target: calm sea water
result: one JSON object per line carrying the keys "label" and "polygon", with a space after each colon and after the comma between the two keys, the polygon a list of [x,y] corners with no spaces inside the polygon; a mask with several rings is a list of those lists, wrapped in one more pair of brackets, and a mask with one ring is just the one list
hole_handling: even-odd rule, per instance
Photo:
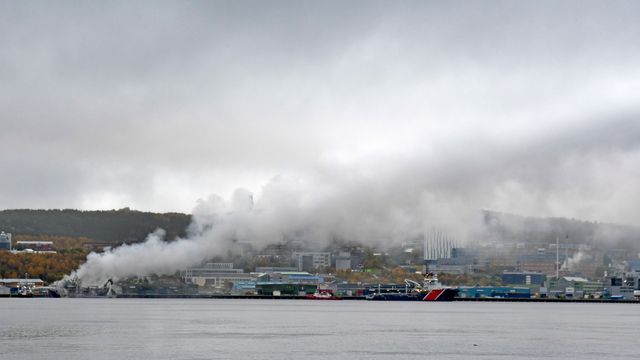
{"label": "calm sea water", "polygon": [[620,304],[469,303],[465,302],[437,303],[342,301],[154,299],[18,299],[0,299],[0,359],[335,359],[387,359],[416,358],[461,359],[537,359],[541,358],[582,359],[639,359],[638,341],[640,333],[640,305]]}

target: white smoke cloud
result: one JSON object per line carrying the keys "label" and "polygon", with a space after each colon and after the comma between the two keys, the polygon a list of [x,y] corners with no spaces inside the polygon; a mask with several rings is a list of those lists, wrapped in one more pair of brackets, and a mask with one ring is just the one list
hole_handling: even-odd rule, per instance
{"label": "white smoke cloud", "polygon": [[87,260],[71,277],[77,277],[82,284],[102,284],[108,279],[115,280],[126,277],[154,274],[166,275],[191,266],[197,265],[214,256],[223,256],[234,250],[237,243],[249,243],[258,249],[269,244],[281,242],[285,236],[296,238],[312,248],[321,248],[336,238],[374,245],[387,246],[421,235],[427,229],[436,226],[463,240],[468,236],[473,224],[480,224],[480,213],[476,211],[466,211],[456,203],[455,209],[432,194],[414,189],[398,189],[394,191],[382,191],[366,181],[356,181],[350,186],[339,186],[329,182],[321,183],[280,176],[273,179],[256,199],[248,190],[237,189],[229,201],[214,194],[207,199],[199,201],[193,212],[193,220],[186,237],[166,242],[164,231],[158,230],[148,236],[144,242],[117,247],[101,253],[90,253]]}
{"label": "white smoke cloud", "polygon": [[[240,189],[228,200],[216,195],[199,201],[193,211],[193,220],[186,238],[165,243],[162,231],[151,234],[144,243],[119,247],[100,254],[91,254],[75,274],[83,281],[96,282],[112,278],[152,274],[169,274],[233,250],[236,243],[250,243],[256,248],[282,241],[284,237],[295,237],[311,248],[321,248],[334,238],[374,245],[387,246],[420,236],[428,229],[438,227],[460,242],[472,239],[483,227],[480,209],[489,209],[533,215],[571,216],[582,213],[596,219],[612,214],[634,216],[637,212],[621,213],[619,208],[636,194],[625,187],[610,184],[631,184],[630,179],[637,179],[638,143],[636,136],[640,130],[633,116],[614,122],[626,132],[610,144],[627,144],[613,146],[593,134],[602,133],[603,126],[599,124],[550,138],[543,142],[483,148],[481,155],[472,146],[464,150],[454,146],[455,153],[442,158],[419,156],[366,159],[338,164],[320,164],[312,174],[307,176],[276,176],[256,194]],[[611,160],[621,159],[617,167],[611,165]],[[540,152],[529,151],[533,147],[544,149]],[[606,179],[600,175],[604,170],[607,174]]]}
{"label": "white smoke cloud", "polygon": [[580,264],[584,261],[590,259],[589,255],[580,249],[579,251],[572,256],[566,259],[562,265],[562,269],[564,270],[575,271]]}

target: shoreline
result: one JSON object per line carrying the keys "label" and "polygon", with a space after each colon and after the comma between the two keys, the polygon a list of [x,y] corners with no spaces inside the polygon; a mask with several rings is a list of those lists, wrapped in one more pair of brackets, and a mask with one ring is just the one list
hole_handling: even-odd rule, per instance
{"label": "shoreline", "polygon": [[[269,295],[214,295],[210,294],[194,295],[153,295],[120,295],[113,297],[108,297],[114,299],[133,299],[137,298],[152,299],[245,299],[274,300],[297,300],[320,301],[328,301],[320,299],[309,299],[304,296],[286,295],[275,296]],[[567,299],[545,298],[453,298],[452,302],[498,302],[523,303],[527,302],[550,303],[611,303],[640,304],[640,300],[608,299]],[[339,299],[333,299],[329,301],[366,301],[367,299],[361,296],[346,296]],[[6,294],[1,294],[0,298],[50,298],[46,296],[13,296]],[[69,298],[108,298],[100,296],[79,296]],[[386,302],[396,302],[391,299]],[[379,302],[385,300],[376,300]]]}

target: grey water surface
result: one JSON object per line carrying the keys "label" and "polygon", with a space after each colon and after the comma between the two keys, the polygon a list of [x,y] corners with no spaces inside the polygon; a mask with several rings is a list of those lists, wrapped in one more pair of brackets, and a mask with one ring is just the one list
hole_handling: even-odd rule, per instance
{"label": "grey water surface", "polygon": [[484,303],[457,302],[443,303],[401,302],[333,301],[215,299],[58,299],[40,298],[24,299],[0,299],[0,359],[337,359],[407,359],[421,358],[454,359],[640,359],[637,342],[640,331],[640,304]]}

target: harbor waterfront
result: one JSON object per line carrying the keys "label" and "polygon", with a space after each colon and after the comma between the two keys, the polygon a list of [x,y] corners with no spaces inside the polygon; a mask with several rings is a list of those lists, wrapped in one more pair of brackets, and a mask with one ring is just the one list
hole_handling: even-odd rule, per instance
{"label": "harbor waterfront", "polygon": [[598,359],[606,358],[637,359],[637,349],[629,345],[640,333],[638,326],[640,314],[634,304],[619,304],[500,302],[432,302],[302,301],[238,299],[94,299],[6,298],[1,300],[0,353],[3,359],[106,359],[125,358],[148,359],[391,359],[408,356],[447,359],[514,359],[565,358]]}
{"label": "harbor waterfront", "polygon": [[[511,298],[489,297],[470,298],[460,297],[456,297],[446,301],[481,302],[527,302],[550,303],[590,303],[594,304],[599,303],[619,304],[623,303],[628,304],[640,304],[640,300],[610,299],[606,298],[602,299],[562,298]],[[320,300],[309,296],[281,295],[206,295],[119,295],[112,298],[134,299],[138,298],[143,299],[221,299],[225,300],[234,299],[257,300]],[[373,300],[363,296],[345,296],[336,298],[333,300],[362,301]],[[94,297],[84,297],[87,298],[110,298],[112,297],[96,296]],[[0,298],[10,298],[10,295],[0,295]],[[381,301],[393,301],[393,299],[381,299]],[[13,297],[19,299],[24,297],[18,295]],[[45,295],[43,298],[49,297]]]}

